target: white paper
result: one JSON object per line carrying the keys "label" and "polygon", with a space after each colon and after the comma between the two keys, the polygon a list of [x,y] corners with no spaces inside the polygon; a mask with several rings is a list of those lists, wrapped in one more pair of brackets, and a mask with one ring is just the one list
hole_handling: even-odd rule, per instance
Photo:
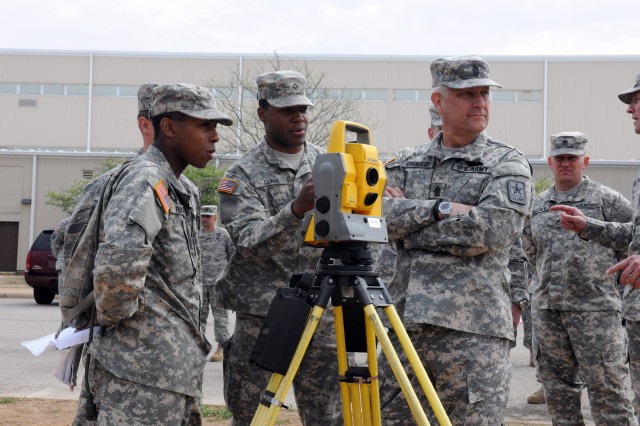
{"label": "white paper", "polygon": [[[35,356],[39,356],[50,347],[54,347],[59,350],[64,349],[83,343],[88,342],[89,336],[89,329],[85,329],[78,331],[74,328],[69,327],[63,330],[56,340],[55,336],[56,332],[35,340],[27,341],[23,341],[21,344],[31,352]],[[101,326],[94,326],[93,329],[94,337],[98,332]]]}
{"label": "white paper", "polygon": [[[58,337],[54,342],[56,348],[60,350],[68,348],[83,343],[88,342],[89,338],[90,329],[85,329],[78,331],[75,329],[70,327],[63,330]],[[100,330],[100,326],[93,326],[93,335],[95,336],[98,332]]]}

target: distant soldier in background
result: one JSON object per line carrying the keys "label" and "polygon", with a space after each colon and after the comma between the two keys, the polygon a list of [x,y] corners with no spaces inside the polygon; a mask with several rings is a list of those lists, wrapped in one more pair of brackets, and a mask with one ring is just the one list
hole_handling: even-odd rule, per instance
{"label": "distant soldier in background", "polygon": [[580,209],[588,216],[598,221],[628,222],[632,215],[632,206],[621,194],[582,175],[589,162],[589,157],[584,154],[588,136],[579,132],[565,132],[551,136],[551,149],[548,162],[555,179],[554,186],[535,197],[531,220],[522,233],[526,255],[538,274],[533,291],[532,319],[537,351],[538,373],[544,389],[544,400],[555,424],[584,424],[579,394],[585,382],[595,423],[599,425],[637,425],[626,382],[629,376],[629,369],[625,362],[625,336],[621,320],[621,303],[616,277],[605,277],[602,272],[618,258],[616,251],[590,242],[562,229],[559,214],[550,207],[569,206]]}
{"label": "distant soldier in background", "polygon": [[223,273],[226,266],[235,255],[235,248],[227,230],[216,225],[217,217],[217,205],[206,205],[201,207],[201,218],[202,228],[199,235],[200,240],[203,275],[203,297],[201,315],[201,323],[206,326],[210,306],[212,311],[214,320],[214,334],[217,345],[216,351],[210,357],[211,362],[222,362],[224,357],[222,344],[229,339],[229,332],[228,319],[229,313],[227,309],[217,306],[215,299],[215,287],[216,283]]}

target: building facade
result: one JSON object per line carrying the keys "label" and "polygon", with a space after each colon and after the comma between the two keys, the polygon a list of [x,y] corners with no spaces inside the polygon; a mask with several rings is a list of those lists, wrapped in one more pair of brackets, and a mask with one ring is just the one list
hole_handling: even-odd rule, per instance
{"label": "building facade", "polygon": [[[100,171],[105,157],[130,157],[142,145],[136,122],[136,94],[139,84],[185,82],[209,86],[221,97],[238,98],[231,106],[246,116],[255,115],[255,74],[275,68],[273,55],[234,55],[0,50],[0,177],[4,184],[0,192],[0,260],[0,271],[22,270],[29,246],[40,230],[54,227],[65,213],[47,204],[47,193],[64,191],[76,180],[93,176]],[[491,120],[487,132],[495,138],[515,146],[526,154],[534,167],[534,177],[550,176],[546,162],[549,149],[549,136],[562,131],[581,131],[589,136],[588,154],[591,158],[589,176],[629,196],[640,148],[625,107],[615,95],[631,85],[640,70],[640,56],[622,57],[487,57],[491,70],[491,78],[504,86],[492,92]],[[307,71],[322,86],[309,95],[316,99],[355,100],[358,112],[372,129],[372,139],[384,159],[403,147],[427,142],[431,87],[430,62],[437,57],[399,56],[283,56],[277,57],[278,63]],[[218,158],[212,166],[225,167],[241,152],[240,127],[230,130],[218,147]]]}

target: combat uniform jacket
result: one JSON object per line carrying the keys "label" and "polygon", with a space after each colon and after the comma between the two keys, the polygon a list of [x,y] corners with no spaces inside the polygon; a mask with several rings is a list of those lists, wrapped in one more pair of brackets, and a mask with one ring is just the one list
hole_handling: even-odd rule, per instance
{"label": "combat uniform jacket", "polygon": [[621,311],[621,302],[615,276],[606,277],[604,272],[619,260],[620,254],[613,250],[583,239],[575,233],[561,228],[559,221],[559,213],[548,210],[552,205],[566,205],[578,208],[588,217],[601,221],[628,222],[632,216],[632,205],[619,193],[599,183],[591,181],[586,176],[572,195],[560,194],[552,187],[535,198],[531,220],[523,232],[523,241],[526,253],[532,266],[535,266],[538,279],[533,289],[533,304],[539,309],[549,309],[565,311],[595,311],[610,310]]}
{"label": "combat uniform jacket", "polygon": [[214,230],[209,232],[201,231],[199,237],[202,256],[203,286],[208,287],[215,286],[216,282],[222,275],[227,264],[233,257],[235,253],[235,248],[228,233],[225,228],[217,227]]}
{"label": "combat uniform jacket", "polygon": [[[464,149],[448,153],[442,149],[442,132],[430,143],[400,151],[397,157],[386,164],[388,185],[401,188],[407,198],[384,199],[384,207],[390,238],[399,240],[397,269],[393,284],[407,282],[404,323],[431,324],[455,330],[514,340],[509,287],[510,276],[508,268],[510,246],[521,233],[524,221],[530,212],[532,180],[530,166],[523,154],[512,147],[493,140],[483,132]],[[476,206],[467,214],[436,221],[432,210],[438,199]]]}
{"label": "combat uniform jacket", "polygon": [[297,171],[277,155],[263,140],[229,168],[219,186],[220,206],[220,216],[236,247],[236,253],[225,274],[217,283],[216,298],[223,307],[240,313],[265,316],[278,287],[287,287],[293,272],[314,273],[321,253],[320,249],[299,245],[298,233],[302,220],[295,217],[291,208],[292,200],[296,197],[305,181],[310,178],[316,157],[325,151],[312,144],[306,142],[301,163]]}
{"label": "combat uniform jacket", "polygon": [[90,351],[104,368],[116,376],[132,382],[201,398],[202,373],[210,347],[201,330],[200,315],[202,288],[200,257],[197,235],[199,227],[199,195],[196,187],[184,176],[177,180],[163,153],[153,146],[142,156],[132,161],[113,184],[112,191],[108,193],[100,227],[100,242],[95,260],[94,283],[98,322],[104,326],[91,345]]}

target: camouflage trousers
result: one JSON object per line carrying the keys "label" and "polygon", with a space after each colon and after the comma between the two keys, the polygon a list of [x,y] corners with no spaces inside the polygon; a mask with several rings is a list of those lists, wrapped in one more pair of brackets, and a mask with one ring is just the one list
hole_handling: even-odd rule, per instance
{"label": "camouflage trousers", "polygon": [[230,336],[229,333],[229,311],[224,308],[216,306],[214,302],[214,296],[215,286],[203,286],[203,296],[200,320],[201,324],[206,327],[207,320],[209,315],[210,306],[213,314],[214,322],[213,326],[214,330],[215,341],[218,343],[222,343],[228,340]]}
{"label": "camouflage trousers", "polygon": [[[293,382],[295,401],[303,424],[307,426],[329,426],[342,424],[339,383],[338,378],[337,353],[335,346],[326,344],[328,331],[318,329],[306,352],[302,362]],[[240,426],[249,425],[258,407],[261,398],[267,386],[272,373],[250,364],[248,360],[263,323],[265,317],[236,313],[236,324],[234,333],[231,338],[224,346],[225,353],[224,364],[224,396],[227,407],[233,415],[233,425]]]}
{"label": "camouflage trousers", "polygon": [[189,418],[196,398],[190,396],[139,384],[118,378],[106,370],[95,359],[91,358],[89,376],[89,384],[95,403],[98,408],[98,417],[96,422],[89,422],[83,417],[86,410],[87,395],[83,385],[76,415],[73,426],[95,424],[99,426],[106,426],[129,425],[135,426],[176,425],[185,426],[189,424]]}
{"label": "camouflage trousers", "polygon": [[620,313],[615,311],[569,311],[543,310],[534,308],[532,314],[535,338],[539,349],[537,355],[539,377],[544,387],[545,401],[554,423],[560,425],[584,425],[580,397],[583,382],[586,384],[594,422],[598,425],[637,425],[627,385],[629,369],[625,362],[625,342]]}
{"label": "camouflage trousers", "polygon": [[[511,366],[509,356],[509,340],[462,332],[431,325],[411,324],[406,329],[450,420],[453,425],[499,425],[504,423],[511,376]],[[412,414],[386,359],[382,357],[380,364],[380,388],[383,423],[387,425],[396,425],[401,426],[415,424]],[[431,424],[439,424],[423,391],[411,368],[407,367],[410,380],[427,415]],[[389,335],[397,351],[399,346],[395,333],[390,331]],[[401,351],[399,355],[403,365],[409,366],[405,352]]]}
{"label": "camouflage trousers", "polygon": [[[521,311],[521,315],[523,326],[523,345],[525,348],[532,349],[532,335],[531,312],[531,307],[529,306],[523,311]],[[514,327],[514,340],[510,344],[510,348],[514,348],[516,346],[517,334],[517,327]]]}
{"label": "camouflage trousers", "polygon": [[640,321],[634,321],[626,320],[626,329],[628,337],[629,363],[632,386],[635,397],[633,403],[637,417],[640,416]]}

